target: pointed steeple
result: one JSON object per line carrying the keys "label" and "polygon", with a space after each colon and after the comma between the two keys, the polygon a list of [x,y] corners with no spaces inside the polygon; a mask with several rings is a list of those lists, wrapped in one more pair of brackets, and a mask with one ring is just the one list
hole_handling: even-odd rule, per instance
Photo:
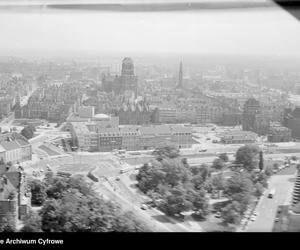
{"label": "pointed steeple", "polygon": [[178,80],[177,88],[182,88],[183,86],[183,72],[182,61],[180,61],[179,71],[179,75]]}

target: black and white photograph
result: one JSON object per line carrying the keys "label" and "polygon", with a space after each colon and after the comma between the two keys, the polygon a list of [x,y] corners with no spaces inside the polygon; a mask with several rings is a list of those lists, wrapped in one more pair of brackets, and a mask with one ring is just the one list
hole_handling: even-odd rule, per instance
{"label": "black and white photograph", "polygon": [[[300,5],[299,1],[243,0],[0,0],[0,246],[22,244],[49,245],[62,244],[62,240],[49,238],[52,233],[73,233],[73,239],[79,233],[194,233],[211,233],[222,232],[235,233],[300,232]],[[39,233],[40,239],[26,239],[19,236],[27,233]]]}

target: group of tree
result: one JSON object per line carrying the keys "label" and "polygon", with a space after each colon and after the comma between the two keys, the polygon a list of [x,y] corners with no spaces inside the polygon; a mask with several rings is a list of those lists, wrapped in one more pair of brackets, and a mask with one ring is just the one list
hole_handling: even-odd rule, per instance
{"label": "group of tree", "polygon": [[193,211],[195,215],[204,218],[208,213],[208,201],[206,196],[205,183],[210,176],[210,172],[208,166],[194,167],[189,166],[185,158],[181,158],[178,150],[171,146],[164,146],[156,149],[154,152],[156,159],[144,165],[140,170],[136,178],[138,182],[137,187],[143,192],[152,198],[155,205],[162,211],[171,216],[180,215],[184,212]]}
{"label": "group of tree", "polygon": [[134,217],[131,212],[124,212],[119,205],[105,200],[101,197],[93,190],[91,185],[86,182],[82,176],[73,176],[69,177],[55,176],[52,172],[48,172],[44,181],[37,181],[35,180],[30,183],[33,204],[41,206],[38,212],[30,212],[24,222],[23,232],[132,232],[149,231],[149,229]]}
{"label": "group of tree", "polygon": [[8,214],[0,218],[0,232],[15,232],[16,230],[16,224],[13,218],[15,218],[10,214]]}
{"label": "group of tree", "polygon": [[258,162],[258,157],[260,150],[258,147],[259,146],[251,145],[247,145],[240,147],[236,153],[236,158],[235,162],[236,164],[240,164],[242,168],[250,172],[257,168]]}
{"label": "group of tree", "polygon": [[226,164],[229,160],[229,158],[227,154],[226,153],[222,153],[213,161],[212,166],[212,168],[216,170],[223,170],[225,168]]}
{"label": "group of tree", "polygon": [[225,207],[221,211],[222,218],[224,223],[231,224],[237,224],[240,220],[247,209],[247,207],[255,197],[257,198],[261,196],[265,188],[267,188],[268,184],[267,180],[269,175],[268,172],[264,171],[264,165],[263,154],[257,146],[250,145],[246,145],[240,148],[239,148],[236,154],[236,158],[235,163],[239,165],[232,177],[227,180],[225,185],[224,192],[228,199],[229,199]]}

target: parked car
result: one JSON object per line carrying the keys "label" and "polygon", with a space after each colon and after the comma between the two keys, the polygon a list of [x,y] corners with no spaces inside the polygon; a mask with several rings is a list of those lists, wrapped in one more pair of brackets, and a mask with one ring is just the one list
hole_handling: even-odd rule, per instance
{"label": "parked car", "polygon": [[217,212],[215,216],[217,218],[221,218],[221,213],[219,212]]}
{"label": "parked car", "polygon": [[146,204],[142,204],[141,207],[142,210],[147,210],[147,208],[148,208]]}

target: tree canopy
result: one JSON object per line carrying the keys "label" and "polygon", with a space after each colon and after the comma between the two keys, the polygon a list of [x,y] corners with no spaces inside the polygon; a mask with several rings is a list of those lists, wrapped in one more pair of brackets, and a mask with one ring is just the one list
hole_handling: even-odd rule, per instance
{"label": "tree canopy", "polygon": [[29,125],[25,127],[21,130],[21,136],[22,134],[25,138],[29,139],[33,138],[35,130],[35,128],[33,126]]}
{"label": "tree canopy", "polygon": [[188,211],[193,211],[197,214],[203,216],[207,215],[208,211],[207,200],[205,196],[206,192],[203,188],[205,182],[209,175],[209,171],[208,166],[204,165],[197,167],[190,167],[187,162],[179,157],[179,153],[177,149],[169,147],[158,148],[155,153],[158,157],[153,161],[140,168],[136,178],[138,182],[137,187],[143,192],[153,199],[153,201],[158,207],[162,211],[169,215],[179,215],[183,212]]}
{"label": "tree canopy", "polygon": [[254,145],[246,145],[241,147],[240,147],[236,153],[236,161],[234,161],[238,164],[241,164],[246,170],[250,171],[254,170],[257,166],[258,162],[257,158],[259,151],[260,151],[258,147]]}
{"label": "tree canopy", "polygon": [[92,190],[91,186],[86,182],[82,176],[67,177],[55,176],[49,175],[44,183],[34,182],[34,186],[41,190],[42,184],[46,186],[45,191],[46,197],[39,214],[33,213],[25,219],[22,231],[27,232],[113,232],[127,232],[150,231],[141,222],[135,219],[131,212],[125,212],[117,205],[105,200]]}

